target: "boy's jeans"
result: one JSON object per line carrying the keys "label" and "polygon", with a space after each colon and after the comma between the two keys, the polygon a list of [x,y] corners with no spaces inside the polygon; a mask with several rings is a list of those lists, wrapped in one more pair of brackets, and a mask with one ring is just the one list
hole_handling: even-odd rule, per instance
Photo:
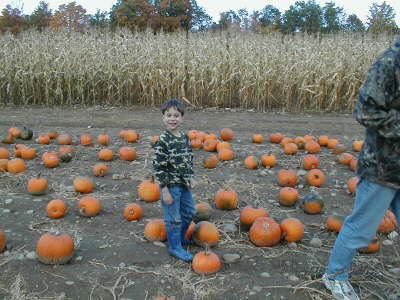
{"label": "boy's jeans", "polygon": [[176,224],[184,222],[189,223],[191,222],[195,213],[195,205],[192,196],[191,190],[184,186],[176,185],[168,187],[170,193],[173,199],[173,203],[169,205],[169,204],[164,203],[163,199],[161,199],[161,202],[164,218],[165,223]]}
{"label": "boy's jeans", "polygon": [[330,256],[326,273],[335,279],[341,281],[347,281],[350,267],[352,260],[358,249],[367,245],[371,242],[384,215],[388,208],[391,207],[400,225],[400,190],[395,189],[372,182],[362,178],[359,182],[357,186],[356,196],[353,210],[351,214],[345,218],[343,225],[336,240]]}

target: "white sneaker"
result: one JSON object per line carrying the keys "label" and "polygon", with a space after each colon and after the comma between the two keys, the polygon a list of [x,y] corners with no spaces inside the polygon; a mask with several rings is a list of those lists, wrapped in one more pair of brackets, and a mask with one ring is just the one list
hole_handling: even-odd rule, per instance
{"label": "white sneaker", "polygon": [[332,279],[330,279],[328,274],[323,274],[322,279],[323,282],[326,288],[331,291],[332,295],[335,299],[342,300],[360,300],[350,283],[347,281],[340,281]]}

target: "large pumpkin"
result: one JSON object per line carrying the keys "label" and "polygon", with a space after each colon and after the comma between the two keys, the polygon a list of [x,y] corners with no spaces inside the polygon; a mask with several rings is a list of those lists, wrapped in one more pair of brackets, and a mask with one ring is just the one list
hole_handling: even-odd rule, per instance
{"label": "large pumpkin", "polygon": [[221,263],[219,258],[218,255],[210,251],[199,251],[193,258],[192,263],[192,267],[194,271],[198,274],[204,275],[208,275],[216,273],[220,268],[221,267]]}
{"label": "large pumpkin", "polygon": [[241,210],[240,215],[240,223],[245,226],[251,226],[256,219],[260,217],[268,217],[268,211],[264,208],[254,208],[250,205],[247,205]]}
{"label": "large pumpkin", "polygon": [[297,176],[295,171],[291,170],[281,169],[277,174],[278,184],[283,187],[293,187],[296,185],[297,181]]}
{"label": "large pumpkin", "polygon": [[101,205],[100,200],[94,197],[83,197],[78,203],[78,210],[80,214],[81,215],[85,217],[91,217],[96,215],[99,213],[101,209]]}
{"label": "large pumpkin", "polygon": [[149,221],[146,225],[144,229],[144,235],[146,239],[152,242],[157,241],[164,241],[167,239],[167,235],[165,222],[161,219],[154,219]]}
{"label": "large pumpkin", "polygon": [[160,198],[160,189],[159,185],[152,180],[143,180],[139,185],[137,191],[140,198],[141,199],[147,202],[154,202],[159,200]]}
{"label": "large pumpkin", "polygon": [[77,192],[86,193],[90,193],[93,191],[94,185],[92,181],[89,177],[84,176],[80,176],[76,178],[75,178],[73,182],[73,185],[75,189]]}
{"label": "large pumpkin", "polygon": [[324,203],[322,199],[319,194],[312,192],[307,194],[303,197],[302,202],[303,210],[308,214],[319,214],[324,206]]}
{"label": "large pumpkin", "polygon": [[192,235],[194,242],[199,246],[214,246],[218,244],[220,237],[220,236],[219,232],[217,228],[213,223],[206,221],[201,221],[196,224]]}
{"label": "large pumpkin", "polygon": [[39,239],[36,245],[36,253],[39,261],[45,264],[64,264],[68,262],[72,258],[74,251],[74,243],[70,235],[65,233],[58,234],[56,233],[44,233]]}
{"label": "large pumpkin", "polygon": [[295,242],[300,241],[304,234],[304,230],[305,226],[304,225],[299,219],[295,218],[286,218],[281,222],[280,226],[282,233],[282,238],[286,240],[288,242]]}
{"label": "large pumpkin", "polygon": [[238,197],[237,192],[231,189],[219,189],[216,193],[214,198],[216,206],[218,209],[227,210],[237,209]]}
{"label": "large pumpkin", "polygon": [[250,228],[249,235],[250,240],[254,245],[263,247],[264,246],[272,246],[278,244],[280,240],[281,236],[281,231],[280,226],[277,222],[272,219],[268,217],[258,217],[253,223]]}
{"label": "large pumpkin", "polygon": [[27,184],[27,191],[32,195],[42,195],[46,193],[47,191],[48,185],[48,181],[46,178],[40,177],[40,173],[37,177],[29,179],[28,183]]}

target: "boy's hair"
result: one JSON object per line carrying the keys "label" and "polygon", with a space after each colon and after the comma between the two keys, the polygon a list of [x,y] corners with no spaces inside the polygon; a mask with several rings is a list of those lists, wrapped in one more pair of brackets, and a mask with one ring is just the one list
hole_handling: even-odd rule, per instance
{"label": "boy's hair", "polygon": [[172,107],[174,107],[180,112],[183,117],[184,113],[184,109],[185,109],[184,105],[180,100],[176,99],[169,99],[162,104],[161,108],[162,114],[163,114]]}

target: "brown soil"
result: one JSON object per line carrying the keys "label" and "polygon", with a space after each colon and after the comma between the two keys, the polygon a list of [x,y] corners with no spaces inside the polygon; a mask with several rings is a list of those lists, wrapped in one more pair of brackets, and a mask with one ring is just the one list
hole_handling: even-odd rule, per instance
{"label": "brown soil", "polygon": [[[137,222],[129,222],[122,218],[122,210],[126,204],[139,201],[136,189],[143,177],[144,169],[151,169],[151,150],[149,139],[163,130],[160,111],[154,109],[132,108],[124,110],[115,108],[99,107],[86,109],[2,108],[0,120],[0,132],[5,133],[10,126],[28,126],[34,130],[34,138],[29,141],[16,141],[32,146],[38,150],[38,158],[26,162],[28,169],[19,175],[0,173],[0,226],[8,236],[7,250],[0,255],[0,299],[152,299],[161,295],[184,299],[331,299],[319,280],[337,234],[325,230],[324,221],[332,213],[347,214],[352,210],[353,198],[346,190],[346,181],[355,174],[346,166],[338,164],[330,150],[323,147],[319,154],[320,168],[326,175],[326,183],[317,190],[324,200],[325,206],[322,214],[306,215],[298,203],[293,207],[282,207],[277,204],[279,188],[275,173],[282,168],[301,170],[299,160],[305,152],[301,150],[295,155],[284,155],[280,146],[266,141],[261,144],[252,144],[250,138],[253,133],[262,133],[265,137],[274,132],[281,132],[287,136],[322,135],[337,138],[355,155],[351,148],[352,141],[363,137],[363,129],[349,114],[291,114],[209,109],[187,111],[182,130],[196,129],[216,133],[223,127],[232,127],[236,135],[232,143],[235,154],[234,161],[220,162],[216,169],[205,169],[201,162],[208,153],[202,150],[195,150],[195,169],[198,184],[193,191],[196,202],[208,201],[214,209],[210,221],[216,224],[221,234],[221,242],[211,249],[221,257],[228,253],[240,254],[241,258],[235,263],[223,263],[220,271],[214,275],[202,276],[195,274],[190,265],[169,256],[165,248],[146,241],[143,235],[144,226],[149,219],[162,217],[159,202],[153,203],[138,202],[143,207],[144,217]],[[248,231],[238,225],[239,210],[223,211],[215,209],[213,195],[228,179],[239,195],[239,208],[249,205],[266,208],[274,219],[279,222],[288,216],[299,218],[305,225],[306,231],[302,240],[294,245],[283,241],[273,247],[256,247],[248,240]],[[108,133],[113,139],[108,147],[117,153],[120,147],[128,144],[119,138],[119,131],[124,128],[137,130],[141,136],[140,141],[131,145],[139,151],[137,160],[130,163],[116,159],[108,163],[111,173],[103,178],[93,178],[95,185],[94,195],[102,201],[102,211],[98,216],[87,218],[79,216],[75,209],[77,200],[83,197],[72,189],[73,178],[79,175],[91,175],[91,168],[98,162],[97,153],[102,147],[96,144],[89,147],[78,145],[80,133],[89,133],[95,138],[100,133]],[[387,299],[395,287],[400,288],[397,279],[387,270],[399,266],[398,241],[393,245],[384,245],[377,254],[357,256],[354,262],[353,283],[363,299]],[[67,232],[73,236],[76,246],[76,251],[71,261],[64,265],[44,265],[32,257],[39,235],[51,230]],[[75,155],[72,161],[51,169],[45,167],[40,160],[42,152],[59,149],[53,140],[48,146],[35,143],[35,137],[51,130],[73,134]],[[278,165],[271,169],[261,168],[253,170],[244,168],[243,161],[247,155],[259,155],[271,152],[278,156]],[[26,181],[38,173],[50,181],[50,191],[44,196],[30,196],[25,189]],[[46,216],[45,207],[49,200],[62,198],[70,208],[65,217],[54,221]],[[302,197],[311,190],[302,174],[297,187]],[[322,240],[322,247],[316,249],[309,244],[314,236]],[[225,232],[225,224],[236,224],[237,232]],[[190,251],[194,253],[201,251],[201,247],[191,246]],[[13,154],[14,144],[4,145]],[[294,274],[299,281],[291,280]]]}

